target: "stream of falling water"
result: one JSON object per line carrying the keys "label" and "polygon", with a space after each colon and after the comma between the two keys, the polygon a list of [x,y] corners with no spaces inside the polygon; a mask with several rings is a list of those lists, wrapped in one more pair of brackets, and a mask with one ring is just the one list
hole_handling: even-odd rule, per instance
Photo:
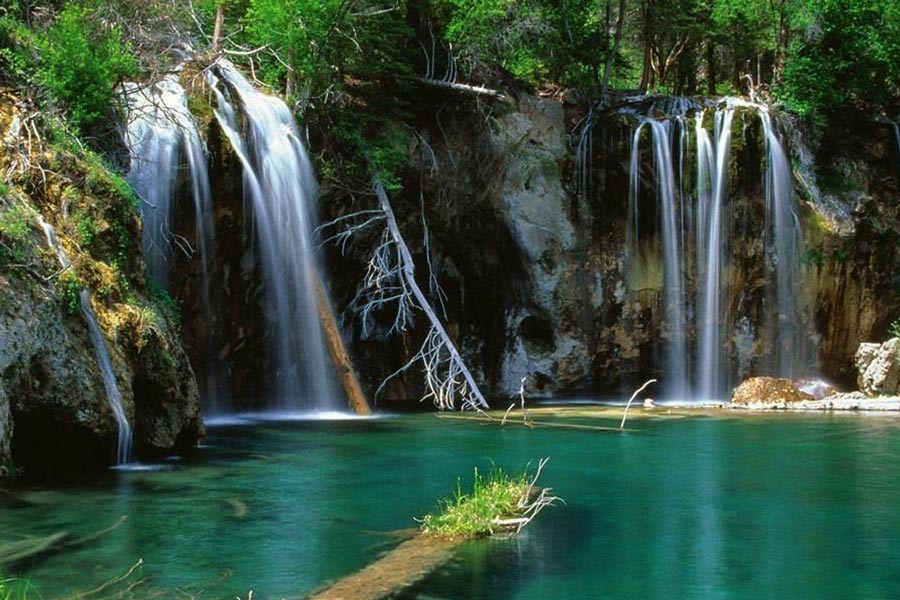
{"label": "stream of falling water", "polygon": [[267,303],[277,365],[276,384],[277,408],[283,410],[334,410],[336,400],[316,300],[317,257],[314,245],[317,185],[311,164],[291,112],[281,100],[258,92],[228,61],[218,61],[215,71],[209,70],[209,82],[217,97],[216,117],[243,166],[245,188],[252,206],[257,244],[265,278]]}
{"label": "stream of falling water", "polygon": [[[626,245],[633,278],[640,282],[639,198],[641,190],[640,142],[643,129],[649,127],[652,133],[652,152],[662,248],[667,348],[667,370],[664,383],[665,397],[670,400],[701,400],[722,399],[730,382],[723,358],[728,317],[722,304],[725,267],[730,245],[725,232],[733,225],[726,220],[730,152],[734,116],[737,108],[753,109],[759,116],[766,156],[764,178],[766,224],[764,229],[766,261],[775,276],[766,283],[766,321],[771,324],[772,375],[795,378],[803,375],[809,352],[800,321],[797,294],[800,249],[802,245],[799,220],[794,211],[793,179],[790,164],[768,108],[729,97],[715,108],[712,137],[704,125],[705,110],[684,102],[672,102],[670,106],[653,105],[645,114],[665,113],[664,119],[651,118],[627,108],[621,112],[636,119],[631,141]],[[686,183],[687,113],[693,109],[695,177],[692,196]],[[686,291],[691,269],[690,238],[693,231],[695,253],[693,267],[697,283],[695,306],[690,306]],[[691,365],[687,332],[692,326],[696,332],[695,359]],[[582,169],[578,179],[586,179]]]}
{"label": "stream of falling water", "polygon": [[[218,384],[219,366],[217,358],[219,314],[214,310],[211,295],[210,265],[215,264],[216,256],[214,224],[211,191],[204,147],[196,122],[189,110],[187,91],[180,85],[178,74],[172,74],[152,85],[124,83],[121,91],[127,110],[127,122],[123,135],[130,154],[129,180],[141,200],[140,209],[143,223],[142,236],[143,255],[151,277],[160,287],[168,288],[170,264],[176,239],[171,229],[177,188],[186,161],[193,203],[201,273],[200,290],[203,304],[206,350],[205,379],[200,383],[205,406],[216,412],[223,392]],[[177,246],[191,252],[183,241]]]}
{"label": "stream of falling water", "polygon": [[[79,292],[79,298],[81,311],[89,330],[89,336],[93,347],[103,383],[108,403],[116,420],[118,429],[117,442],[117,465],[126,465],[130,459],[132,444],[132,431],[124,411],[122,396],[117,384],[105,338],[100,328],[95,314],[91,306],[88,291],[82,288]],[[48,246],[53,250],[62,268],[66,269],[71,266],[71,262],[60,244],[53,227],[39,216],[38,221],[45,235]]]}

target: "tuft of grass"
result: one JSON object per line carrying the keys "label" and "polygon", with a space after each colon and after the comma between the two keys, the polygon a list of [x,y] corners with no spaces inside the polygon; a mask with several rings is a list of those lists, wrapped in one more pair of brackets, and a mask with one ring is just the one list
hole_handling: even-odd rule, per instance
{"label": "tuft of grass", "polygon": [[37,596],[36,591],[30,580],[16,577],[5,577],[0,572],[0,600],[27,600],[28,598]]}
{"label": "tuft of grass", "polygon": [[472,490],[468,493],[463,491],[461,480],[457,479],[457,489],[453,497],[439,501],[437,513],[427,515],[421,520],[423,532],[440,536],[458,536],[473,537],[491,535],[497,527],[496,522],[500,520],[519,518],[522,514],[522,499],[527,497],[529,489],[529,481],[526,473],[514,477],[500,468],[493,468],[486,477],[475,468]]}

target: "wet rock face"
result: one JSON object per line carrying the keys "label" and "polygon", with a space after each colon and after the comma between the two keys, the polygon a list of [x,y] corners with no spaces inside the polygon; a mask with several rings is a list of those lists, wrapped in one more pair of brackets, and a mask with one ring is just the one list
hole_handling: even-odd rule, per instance
{"label": "wet rock face", "polygon": [[[144,285],[144,264],[140,255],[140,225],[134,205],[121,179],[69,145],[44,144],[41,155],[30,155],[31,164],[45,163],[44,177],[36,178],[8,166],[9,157],[32,150],[14,145],[6,135],[13,114],[24,107],[0,90],[0,167],[7,177],[1,210],[10,211],[19,226],[13,241],[5,231],[4,246],[15,243],[15,252],[0,251],[0,476],[20,468],[28,475],[55,477],[77,470],[101,468],[115,462],[118,428],[109,403],[87,324],[70,295],[86,288],[103,336],[125,414],[134,431],[135,456],[190,447],[203,435],[196,384],[172,325],[173,320]],[[38,226],[38,215],[51,224],[72,264],[63,273]]]}
{"label": "wet rock face", "polygon": [[[43,469],[54,465],[65,468],[79,464],[88,465],[104,464],[114,457],[117,430],[115,418],[105,403],[105,394],[99,372],[96,367],[86,329],[80,326],[75,317],[66,317],[49,291],[14,275],[1,281],[2,307],[0,318],[0,396],[7,399],[10,459],[17,467]],[[123,387],[123,402],[127,410],[133,411],[133,401],[128,388]],[[120,378],[126,379],[129,373],[117,373]]]}
{"label": "wet rock face", "polygon": [[855,357],[856,365],[859,374],[857,382],[860,391],[871,396],[878,395],[891,395],[900,393],[900,338],[894,338],[882,344],[865,343],[860,345]]}
{"label": "wet rock face", "polygon": [[[85,325],[79,314],[68,315],[63,312],[53,291],[34,281],[0,274],[0,449],[0,464],[14,465],[29,474],[59,475],[69,471],[96,468],[115,462],[117,423],[107,402],[105,391]],[[163,324],[138,348],[123,334],[116,344],[107,336],[107,342],[127,417],[135,430],[135,448],[139,456],[150,452],[192,447],[203,434],[197,391],[191,371],[177,341]]]}
{"label": "wet rock face", "polygon": [[779,404],[814,400],[813,396],[799,390],[791,379],[764,377],[754,377],[743,382],[733,391],[732,403],[741,405],[752,404]]}

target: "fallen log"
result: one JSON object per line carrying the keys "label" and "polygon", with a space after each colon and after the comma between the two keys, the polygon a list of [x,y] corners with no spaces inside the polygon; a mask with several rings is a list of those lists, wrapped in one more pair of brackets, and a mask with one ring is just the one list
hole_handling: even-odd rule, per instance
{"label": "fallen log", "polygon": [[[527,428],[536,428],[541,427],[609,432],[634,431],[629,429],[621,429],[618,427],[598,426],[572,423],[562,423],[543,421],[536,421],[532,419],[526,421],[509,421],[508,424],[514,426],[523,426]],[[479,415],[437,414],[438,418],[443,419],[473,421],[492,424],[504,425],[503,421],[490,417]]]}
{"label": "fallen log", "polygon": [[320,319],[329,351],[350,406],[357,415],[366,416],[371,415],[371,409],[359,382],[357,374],[342,339],[335,316],[325,293],[324,287],[318,273],[314,273],[317,305]]}
{"label": "fallen log", "polygon": [[442,88],[460,92],[469,93],[486,96],[499,99],[504,99],[507,97],[500,91],[484,87],[451,82],[429,78],[419,78],[419,81],[430,86]]}
{"label": "fallen log", "polygon": [[311,596],[311,600],[377,600],[390,597],[420,581],[452,557],[453,550],[466,540],[462,538],[444,538],[421,534],[403,543],[380,559],[357,573],[342,579],[330,587]]}

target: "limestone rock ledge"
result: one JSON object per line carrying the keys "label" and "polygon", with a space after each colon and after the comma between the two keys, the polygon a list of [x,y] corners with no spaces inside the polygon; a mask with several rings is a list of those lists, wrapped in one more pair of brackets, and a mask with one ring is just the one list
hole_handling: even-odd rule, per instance
{"label": "limestone rock ledge", "polygon": [[855,361],[858,372],[857,383],[860,391],[870,396],[896,394],[900,393],[900,338],[893,338],[882,344],[864,343],[860,345],[855,357]]}

